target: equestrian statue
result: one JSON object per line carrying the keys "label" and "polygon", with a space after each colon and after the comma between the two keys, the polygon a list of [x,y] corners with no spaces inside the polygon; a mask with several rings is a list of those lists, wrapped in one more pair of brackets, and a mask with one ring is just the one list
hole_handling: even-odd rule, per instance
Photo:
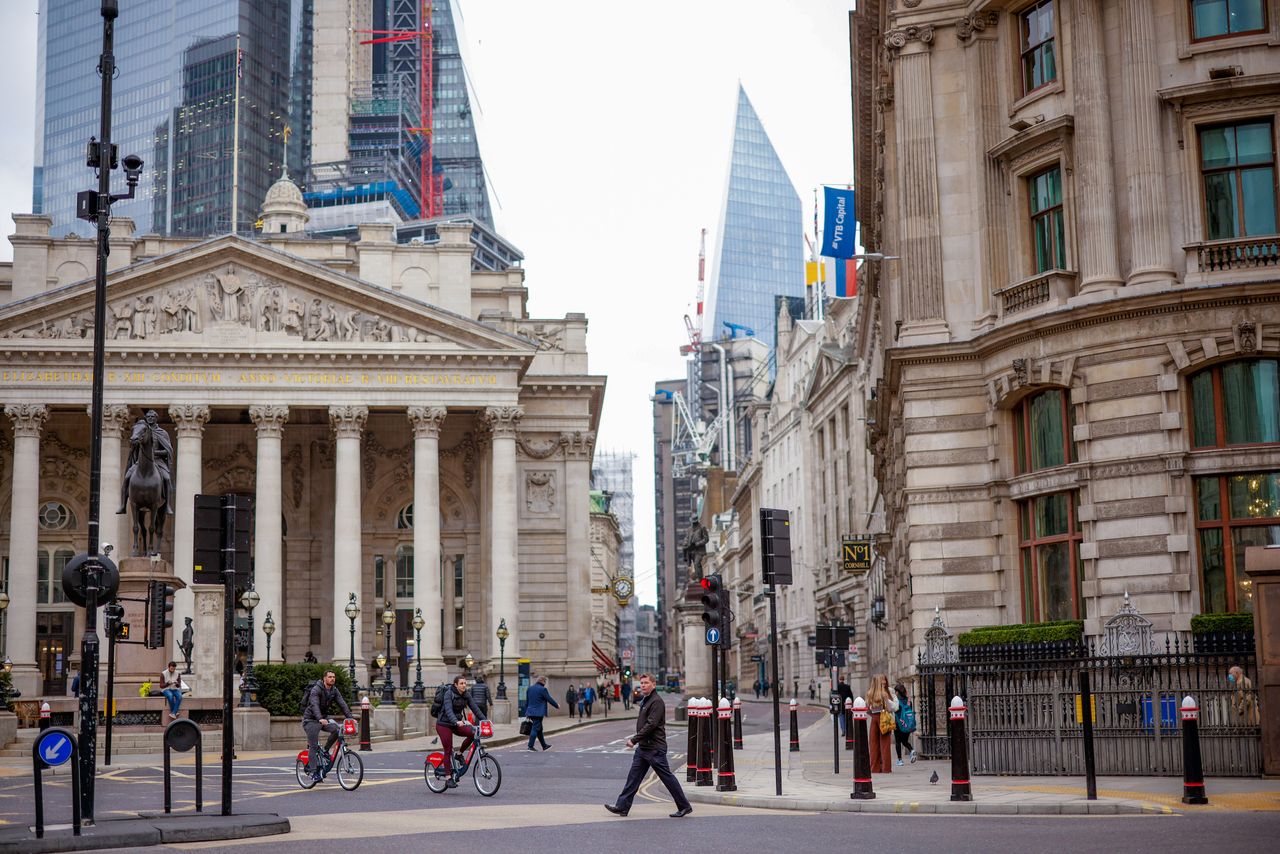
{"label": "equestrian statue", "polygon": [[173,455],[173,446],[167,433],[158,423],[158,416],[155,410],[149,410],[135,424],[131,432],[129,461],[121,489],[121,502],[116,514],[121,515],[127,513],[127,503],[133,504],[133,555],[144,556],[158,553],[164,530],[165,517],[173,512],[170,501],[172,492],[171,466]]}

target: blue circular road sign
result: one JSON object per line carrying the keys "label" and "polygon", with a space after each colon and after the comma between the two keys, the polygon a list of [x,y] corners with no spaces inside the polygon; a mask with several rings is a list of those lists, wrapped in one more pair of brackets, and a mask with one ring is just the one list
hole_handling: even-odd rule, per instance
{"label": "blue circular road sign", "polygon": [[711,627],[706,630],[706,642],[713,645],[719,642],[721,635],[720,630],[715,627]]}
{"label": "blue circular road sign", "polygon": [[37,754],[49,767],[55,767],[64,764],[72,757],[72,742],[70,737],[65,733],[55,730],[50,730],[40,737],[37,743]]}

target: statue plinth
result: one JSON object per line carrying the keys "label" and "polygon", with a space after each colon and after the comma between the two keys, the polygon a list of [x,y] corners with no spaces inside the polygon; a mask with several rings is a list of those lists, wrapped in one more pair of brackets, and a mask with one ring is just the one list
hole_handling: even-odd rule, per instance
{"label": "statue plinth", "polygon": [[[157,688],[160,674],[170,660],[181,661],[181,654],[176,650],[172,628],[165,631],[164,643],[158,649],[148,649],[143,643],[146,637],[147,623],[147,610],[146,601],[149,581],[160,581],[181,590],[186,584],[173,574],[171,564],[166,560],[147,557],[126,557],[119,561],[120,581],[118,595],[124,610],[124,621],[130,624],[130,643],[116,644],[115,694],[117,698],[138,696],[138,690],[143,682],[152,682]],[[105,668],[106,660],[105,653],[102,662]]]}

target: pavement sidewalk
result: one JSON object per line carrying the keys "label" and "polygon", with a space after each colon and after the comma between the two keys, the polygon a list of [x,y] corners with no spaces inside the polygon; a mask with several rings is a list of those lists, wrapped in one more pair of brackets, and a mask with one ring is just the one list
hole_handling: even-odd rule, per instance
{"label": "pavement sidewalk", "polygon": [[239,814],[228,816],[210,814],[160,815],[102,820],[91,826],[82,828],[81,836],[75,836],[70,825],[59,824],[46,827],[43,838],[37,840],[28,826],[17,825],[0,828],[0,852],[20,852],[27,853],[127,848],[197,842],[235,840],[290,833],[289,819],[273,814]]}
{"label": "pavement sidewalk", "polygon": [[[845,750],[842,736],[839,743],[840,775],[833,774],[833,738],[830,718],[825,716],[800,732],[801,752],[790,752],[784,711],[782,747],[782,797],[776,795],[772,731],[746,736],[743,750],[735,751],[736,792],[716,792],[713,787],[685,786],[692,801],[777,809],[890,813],[1061,815],[1168,814],[1210,811],[1280,811],[1280,781],[1255,778],[1211,778],[1205,782],[1210,803],[1204,807],[1181,804],[1182,781],[1181,777],[1098,777],[1098,800],[1087,800],[1083,777],[972,777],[972,802],[950,802],[950,761],[920,761],[873,776],[874,800],[851,800],[853,752]],[[771,714],[768,703],[744,702],[744,715]],[[936,785],[928,782],[933,771],[939,776]]]}

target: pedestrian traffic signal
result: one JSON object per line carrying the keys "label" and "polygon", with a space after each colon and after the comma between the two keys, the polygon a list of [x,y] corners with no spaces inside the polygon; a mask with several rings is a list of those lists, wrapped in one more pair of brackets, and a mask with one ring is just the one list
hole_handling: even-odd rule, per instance
{"label": "pedestrian traffic signal", "polygon": [[731,617],[731,611],[729,603],[729,592],[724,588],[721,575],[714,573],[704,577],[700,582],[703,592],[700,598],[703,610],[702,619],[707,629],[714,628],[719,631],[719,646],[729,647],[729,633]]}
{"label": "pedestrian traffic signal", "polygon": [[632,671],[630,665],[624,665],[622,672],[622,679],[627,682],[631,681],[632,675]]}
{"label": "pedestrian traffic signal", "polygon": [[162,648],[165,644],[165,631],[174,624],[172,619],[174,587],[161,581],[154,580],[149,582],[147,603],[148,625],[146,647],[151,649]]}

